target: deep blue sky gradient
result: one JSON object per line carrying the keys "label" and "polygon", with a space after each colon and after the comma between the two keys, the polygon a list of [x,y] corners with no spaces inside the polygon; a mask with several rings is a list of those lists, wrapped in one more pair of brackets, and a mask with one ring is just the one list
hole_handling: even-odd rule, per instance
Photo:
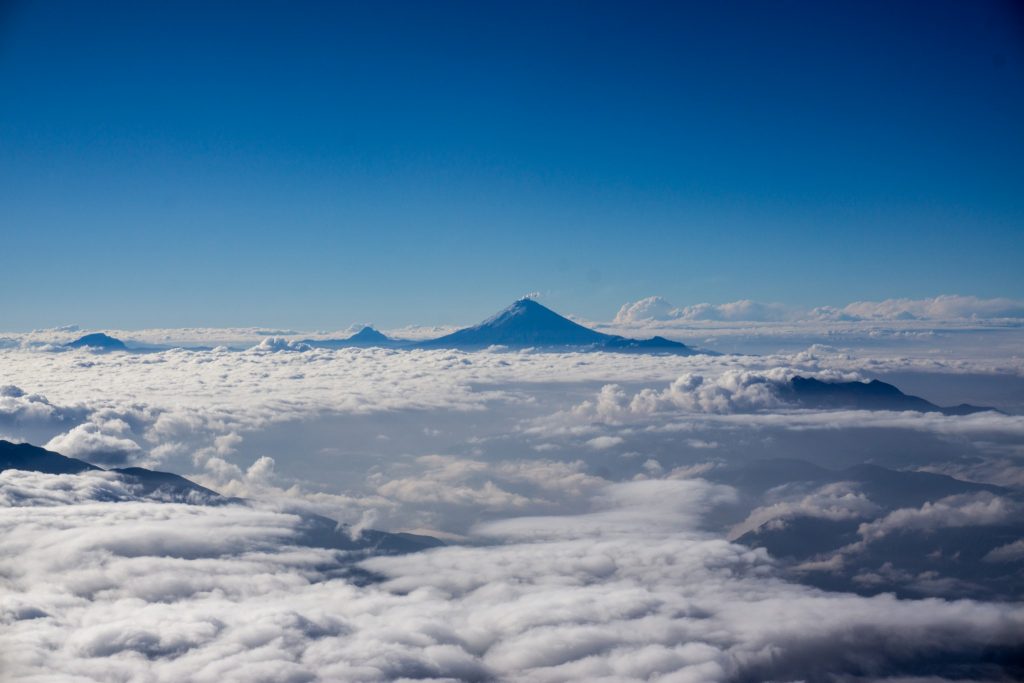
{"label": "deep blue sky gradient", "polygon": [[531,290],[556,309],[607,320],[624,301],[658,293],[679,304],[748,298],[802,305],[842,304],[852,300],[951,293],[1024,298],[1024,15],[1015,2],[424,2],[346,3],[75,2],[3,3],[0,33],[0,329],[24,329],[76,322],[91,328],[245,324],[335,329],[357,320],[384,325],[475,321]]}

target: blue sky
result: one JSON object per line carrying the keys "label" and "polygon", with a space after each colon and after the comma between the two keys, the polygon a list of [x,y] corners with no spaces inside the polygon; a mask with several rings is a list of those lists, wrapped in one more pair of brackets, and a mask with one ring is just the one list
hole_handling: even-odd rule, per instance
{"label": "blue sky", "polygon": [[532,290],[557,309],[605,320],[624,302],[657,293],[679,304],[747,298],[805,306],[948,293],[1024,298],[1024,16],[1012,2],[506,3],[67,2],[5,3],[0,22],[0,232],[3,257],[0,327],[17,330],[76,322],[91,328],[245,324],[334,329],[359,320],[384,325],[474,321]]}

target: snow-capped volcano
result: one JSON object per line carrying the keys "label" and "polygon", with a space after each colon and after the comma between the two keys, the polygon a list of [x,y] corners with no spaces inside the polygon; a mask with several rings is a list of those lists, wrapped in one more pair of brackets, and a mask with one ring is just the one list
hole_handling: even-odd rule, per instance
{"label": "snow-capped volcano", "polygon": [[640,340],[605,334],[571,321],[532,299],[526,298],[517,301],[502,311],[477,325],[419,344],[424,347],[445,348],[481,348],[497,345],[512,347],[557,347],[584,350],[650,351],[683,354],[697,353],[684,344],[659,337]]}

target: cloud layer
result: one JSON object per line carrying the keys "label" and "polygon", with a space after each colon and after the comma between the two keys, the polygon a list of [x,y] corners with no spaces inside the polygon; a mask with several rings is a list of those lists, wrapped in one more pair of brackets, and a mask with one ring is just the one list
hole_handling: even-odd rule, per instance
{"label": "cloud layer", "polygon": [[703,303],[676,308],[664,298],[657,296],[648,297],[622,306],[615,317],[614,323],[626,324],[650,321],[744,321],[771,322],[789,320],[836,320],[855,321],[860,320],[883,321],[919,320],[940,321],[963,320],[1024,319],[1024,301],[1002,298],[985,298],[957,295],[942,295],[925,299],[888,299],[880,301],[857,301],[841,307],[821,307],[808,310],[785,306],[777,303],[766,303],[744,300],[721,304]]}
{"label": "cloud layer", "polygon": [[[1024,417],[992,413],[963,416],[875,411],[796,409],[779,390],[795,374],[845,380],[903,371],[941,387],[955,380],[1013,397],[1024,361],[1004,351],[1021,335],[1013,326],[817,320],[808,323],[830,343],[754,355],[676,357],[655,355],[309,349],[294,343],[287,331],[267,330],[244,351],[224,348],[105,354],[51,350],[34,342],[0,349],[0,433],[101,463],[165,465],[227,495],[249,497],[253,505],[206,508],[148,501],[110,472],[66,477],[0,472],[0,678],[148,681],[495,680],[835,681],[933,676],[986,680],[1013,678],[1006,654],[1023,645],[1021,605],[973,600],[899,600],[884,592],[914,586],[918,595],[977,596],[947,575],[890,563],[889,548],[915,538],[1004,529],[1020,511],[1013,495],[1002,493],[943,494],[924,503],[883,505],[854,482],[786,483],[757,498],[711,480],[728,465],[763,457],[866,459],[1000,483],[1024,482]],[[409,556],[366,559],[298,544],[296,509],[321,512],[354,526],[435,533],[454,545]],[[847,537],[801,565],[734,541],[758,530],[795,529],[806,522],[846,528]],[[740,331],[743,317],[779,313],[745,306],[690,310],[688,319],[650,323]],[[1024,553],[1007,531],[984,547],[976,561],[1010,581]],[[802,342],[802,324],[780,321],[758,325],[762,339]],[[875,597],[823,591],[793,581],[828,583],[843,562],[852,588]]]}
{"label": "cloud layer", "polygon": [[[941,661],[949,675],[1000,676],[999,657],[1022,645],[1024,611],[1019,605],[870,598],[821,592],[781,581],[766,555],[694,530],[705,507],[730,497],[729,489],[691,480],[611,484],[594,492],[591,512],[554,518],[511,518],[476,530],[484,545],[445,548],[409,556],[371,559],[361,565],[382,579],[370,585],[347,577],[344,555],[292,545],[297,517],[236,506],[214,508],[138,502],[89,502],[0,509],[0,570],[5,588],[0,606],[0,657],[6,681],[77,676],[77,680],[217,681],[472,680],[663,680],[667,681],[822,680],[827,676],[908,676],[931,670]],[[60,477],[34,475],[36,489],[61,488]]]}

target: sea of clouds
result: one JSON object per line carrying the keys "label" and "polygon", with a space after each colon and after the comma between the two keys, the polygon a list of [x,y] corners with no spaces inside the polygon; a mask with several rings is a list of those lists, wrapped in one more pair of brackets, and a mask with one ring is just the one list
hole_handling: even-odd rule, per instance
{"label": "sea of clouds", "polygon": [[[945,576],[899,575],[899,567],[873,567],[860,594],[804,586],[798,571],[817,576],[863,560],[889,539],[961,529],[980,534],[1018,519],[1024,478],[1024,419],[1021,415],[1022,333],[1005,301],[981,318],[946,301],[942,321],[887,313],[888,318],[796,320],[788,313],[761,327],[720,314],[701,330],[770,347],[769,353],[684,356],[583,353],[309,348],[294,342],[307,336],[287,330],[142,332],[124,336],[149,343],[218,340],[220,347],[103,353],[61,348],[78,329],[5,334],[0,350],[0,438],[27,441],[105,466],[139,465],[173,471],[248,503],[210,507],[153,501],[112,472],[60,475],[0,472],[0,680],[141,681],[531,680],[685,681],[1008,680],[1020,672],[1024,609],[1019,602],[980,598]],[[1009,488],[950,496],[890,510],[849,482],[780,487],[752,503],[714,473],[762,457],[796,457],[836,469],[866,461]],[[897,377],[939,403],[976,402],[1004,410],[970,415],[852,410],[807,410],[788,404],[782,386],[795,375],[841,380]],[[404,556],[368,558],[298,543],[299,511],[320,512],[354,527],[434,534],[449,546]],[[797,569],[737,540],[765,524],[782,528],[800,516],[854,525],[850,543]],[[670,329],[690,344],[696,312],[659,321],[633,313],[607,328]],[[984,562],[998,568],[1024,560],[1020,539],[1009,538],[989,551]]]}

